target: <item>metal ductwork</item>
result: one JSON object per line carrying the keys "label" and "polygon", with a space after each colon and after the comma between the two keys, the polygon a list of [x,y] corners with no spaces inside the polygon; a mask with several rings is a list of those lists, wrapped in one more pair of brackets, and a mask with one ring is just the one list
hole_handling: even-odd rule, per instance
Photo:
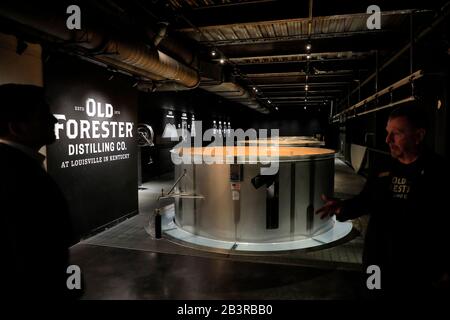
{"label": "metal ductwork", "polygon": [[188,88],[177,83],[173,82],[163,82],[145,81],[141,81],[137,83],[137,88],[142,91],[151,92],[158,92],[177,91],[181,91],[190,90],[190,88]]}
{"label": "metal ductwork", "polygon": [[161,36],[159,32],[158,34],[151,30],[147,30],[147,34],[150,39],[154,39],[154,43],[157,44],[157,48],[187,65],[193,65],[195,58],[194,52],[190,50],[179,40],[177,38],[167,37],[161,39],[160,40]]}
{"label": "metal ductwork", "polygon": [[116,60],[132,66],[136,67],[181,84],[189,88],[196,88],[200,80],[198,73],[194,70],[182,64],[165,54],[157,50],[148,48],[147,46],[128,42],[120,40],[110,40],[105,47],[105,51],[109,54],[105,55],[97,55],[98,59],[101,60],[106,57],[108,61]]}
{"label": "metal ductwork", "polygon": [[[196,70],[160,51],[156,47],[161,48],[186,63],[192,63],[194,59],[194,54],[176,42],[166,37],[167,31],[163,24],[158,33],[147,31],[148,36],[153,36],[154,45],[147,45],[134,40],[119,38],[109,38],[92,26],[86,26],[81,30],[69,30],[66,26],[66,22],[63,15],[56,15],[48,10],[42,10],[36,13],[36,8],[23,5],[20,1],[16,2],[5,1],[0,8],[0,17],[15,23],[27,34],[40,41],[51,43],[60,43],[64,47],[76,52],[84,59],[114,67],[118,69],[143,78],[138,85],[138,89],[149,91],[176,91],[194,89],[200,85],[200,76]],[[254,95],[237,84],[230,82],[223,82],[217,85],[203,84],[202,89],[239,103],[262,113],[269,113],[268,109],[260,104]],[[218,76],[222,77],[222,70]]]}
{"label": "metal ductwork", "polygon": [[[86,30],[76,31],[67,30],[64,19],[56,19],[50,12],[36,13],[35,8],[25,8],[17,4],[8,6],[2,4],[0,15],[7,19],[33,29],[39,32],[41,37],[50,40],[62,41],[63,44],[69,44],[85,50],[87,55],[91,56],[94,59],[141,76],[155,80],[170,80],[180,84],[188,88],[194,88],[198,86],[200,79],[197,71],[179,62],[158,50],[137,42],[125,41],[121,39],[107,39],[100,33],[87,26]],[[131,69],[126,67],[131,65]]]}
{"label": "metal ductwork", "polygon": [[245,89],[239,85],[231,82],[224,82],[217,85],[201,85],[200,88],[228,99],[242,104],[250,108],[265,114],[269,114],[269,110],[265,107],[260,105],[257,99],[250,93]]}

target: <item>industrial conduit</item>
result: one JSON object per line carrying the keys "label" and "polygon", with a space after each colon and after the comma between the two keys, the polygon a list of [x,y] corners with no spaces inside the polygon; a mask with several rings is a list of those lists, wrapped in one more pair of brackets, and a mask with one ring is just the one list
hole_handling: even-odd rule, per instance
{"label": "industrial conduit", "polygon": [[85,49],[94,59],[130,72],[136,74],[155,80],[162,80],[169,79],[186,87],[192,89],[197,87],[200,81],[200,77],[196,70],[192,69],[154,48],[150,48],[143,44],[115,39],[107,40],[101,33],[94,31],[89,27],[85,27],[80,31],[72,31],[66,28],[65,20],[53,16],[48,12],[36,12],[35,8],[27,8],[16,3],[15,5],[8,3],[0,9],[0,15],[7,19],[45,34],[47,36],[41,35],[41,39],[48,41],[56,40],[61,41],[61,45],[71,45]]}
{"label": "industrial conduit", "polygon": [[151,49],[144,45],[136,44],[118,40],[111,40],[106,44],[105,49],[106,55],[98,54],[97,59],[110,62],[114,60],[136,67],[181,84],[189,88],[196,88],[200,81],[198,73],[194,70],[182,64],[165,54],[155,49]]}
{"label": "industrial conduit", "polygon": [[205,90],[214,93],[223,97],[230,100],[240,103],[250,108],[265,114],[270,113],[265,107],[261,106],[257,100],[246,90],[237,84],[230,82],[224,82],[218,85],[201,85],[200,87]]}

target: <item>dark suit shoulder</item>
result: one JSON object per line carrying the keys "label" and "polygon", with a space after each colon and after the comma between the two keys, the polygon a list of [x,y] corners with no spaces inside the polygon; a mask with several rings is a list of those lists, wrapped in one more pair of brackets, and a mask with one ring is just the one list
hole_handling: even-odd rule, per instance
{"label": "dark suit shoulder", "polygon": [[0,169],[3,172],[10,172],[15,170],[32,171],[37,172],[44,173],[45,171],[36,160],[32,158],[23,152],[13,147],[0,143],[0,162],[1,166]]}

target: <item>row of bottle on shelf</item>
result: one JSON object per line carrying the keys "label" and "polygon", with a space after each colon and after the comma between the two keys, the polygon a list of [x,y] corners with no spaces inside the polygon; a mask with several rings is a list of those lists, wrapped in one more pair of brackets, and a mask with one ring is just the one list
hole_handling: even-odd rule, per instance
{"label": "row of bottle on shelf", "polygon": [[[186,121],[182,121],[182,123],[174,124],[167,122],[165,126],[164,131],[162,135],[163,138],[177,138],[180,132],[182,137],[186,138],[188,133],[189,133],[191,137],[195,137],[196,134],[195,121],[194,119],[190,124]],[[220,121],[215,121],[214,119],[212,128],[214,135],[226,137],[231,135],[231,130],[232,130],[230,122]],[[176,132],[178,128],[179,132]]]}
{"label": "row of bottle on shelf", "polygon": [[213,124],[213,133],[214,135],[229,136],[231,133],[231,124],[230,122],[226,122],[224,121],[222,126],[222,121],[218,121],[218,125],[214,119]]}

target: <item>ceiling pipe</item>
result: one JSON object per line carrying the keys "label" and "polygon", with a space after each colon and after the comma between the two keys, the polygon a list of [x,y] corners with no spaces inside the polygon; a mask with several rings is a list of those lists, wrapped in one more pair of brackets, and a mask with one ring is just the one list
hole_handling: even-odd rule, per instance
{"label": "ceiling pipe", "polygon": [[181,91],[190,90],[190,89],[174,82],[164,82],[146,81],[142,81],[138,83],[137,88],[142,91],[151,92],[157,92],[176,91]]}
{"label": "ceiling pipe", "polygon": [[[145,84],[138,84],[138,88],[148,91],[174,91],[193,89],[200,85],[200,77],[197,71],[183,64],[157,49],[156,46],[163,47],[169,47],[185,60],[194,61],[194,54],[180,47],[166,37],[167,30],[163,25],[157,34],[153,33],[153,42],[151,46],[145,44],[123,39],[111,39],[106,37],[100,32],[87,26],[82,30],[68,30],[62,16],[52,14],[50,11],[36,12],[35,8],[21,6],[19,2],[4,4],[0,9],[0,16],[30,30],[38,39],[56,43],[69,48],[74,48],[78,55],[85,59],[97,61],[142,77]],[[269,113],[268,109],[260,104],[258,100],[249,92],[237,84],[230,82],[224,82],[218,85],[202,85],[200,88],[241,104],[265,114]]]}
{"label": "ceiling pipe", "polygon": [[269,113],[268,109],[261,105],[255,97],[245,89],[239,85],[231,82],[224,82],[217,85],[200,85],[200,89],[201,88],[207,91],[221,96],[225,98],[235,102],[240,103],[250,108],[265,114]]}
{"label": "ceiling pipe", "polygon": [[[166,78],[159,76],[142,69],[111,58],[106,56],[99,56],[97,57],[89,59],[91,60],[98,61],[110,66],[113,66],[121,70],[127,71],[129,73],[136,76],[140,76],[143,80],[166,81]],[[187,88],[183,86],[184,88],[189,89]]]}
{"label": "ceiling pipe", "polygon": [[188,88],[196,88],[200,81],[198,71],[186,66],[158,50],[140,43],[119,39],[108,39],[99,32],[95,31],[88,27],[78,31],[76,30],[72,31],[67,29],[65,22],[61,17],[57,18],[49,12],[36,13],[35,8],[27,8],[16,3],[12,5],[2,5],[0,12],[0,16],[53,37],[61,41],[61,45],[69,45],[84,49],[87,54],[91,54],[95,59],[120,68],[126,68],[126,64],[134,67],[129,71],[135,73],[140,68],[143,72],[138,75],[145,74],[153,80],[169,79]]}
{"label": "ceiling pipe", "polygon": [[101,60],[104,56],[110,59],[119,61],[150,72],[183,85],[192,89],[197,87],[200,81],[200,77],[196,71],[182,64],[160,51],[152,49],[146,46],[122,40],[110,40],[105,47],[105,52],[96,56]]}
{"label": "ceiling pipe", "polygon": [[168,32],[167,27],[164,23],[160,23],[160,29],[156,32],[147,28],[146,32],[147,36],[151,39],[154,45],[161,51],[175,58],[180,61],[189,66],[193,64],[195,60],[195,55],[193,51],[189,49],[183,44],[181,40],[168,36]]}

